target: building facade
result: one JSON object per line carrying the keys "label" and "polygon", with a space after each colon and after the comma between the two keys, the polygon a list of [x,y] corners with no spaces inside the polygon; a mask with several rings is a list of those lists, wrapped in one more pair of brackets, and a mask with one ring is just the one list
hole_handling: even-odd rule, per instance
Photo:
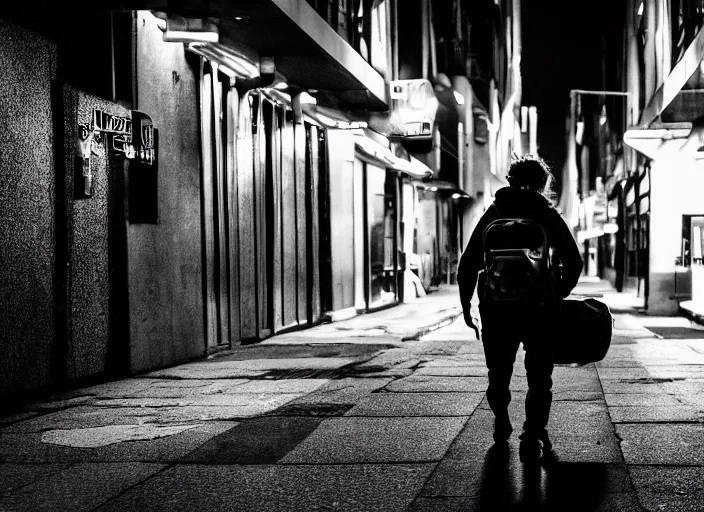
{"label": "building facade", "polygon": [[[373,2],[268,0],[255,6],[250,2],[144,2],[121,6],[69,8],[37,3],[0,20],[2,63],[0,107],[9,124],[0,151],[0,245],[4,291],[0,300],[0,395],[7,402],[47,388],[128,375],[163,367],[282,333],[408,301],[454,279],[457,260],[476,220],[491,201],[512,152],[522,152],[520,89],[520,7],[517,1],[449,2],[383,0]],[[39,7],[52,15],[36,19],[30,12]]]}
{"label": "building facade", "polygon": [[586,274],[608,278],[618,289],[639,296],[649,314],[676,314],[681,305],[695,301],[700,284],[701,226],[703,220],[697,193],[701,184],[701,130],[699,126],[704,107],[702,94],[703,18],[701,1],[629,0],[624,7],[622,39],[603,56],[605,64],[611,71],[604,74],[603,91],[573,91],[571,121],[568,126],[569,159],[563,174],[567,187],[563,205],[585,249]]}

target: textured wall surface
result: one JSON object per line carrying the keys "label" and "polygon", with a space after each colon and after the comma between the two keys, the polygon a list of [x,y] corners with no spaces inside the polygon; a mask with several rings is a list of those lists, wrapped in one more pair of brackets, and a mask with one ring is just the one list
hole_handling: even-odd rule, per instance
{"label": "textured wall surface", "polygon": [[197,67],[197,60],[186,61],[184,46],[178,43],[165,43],[152,15],[141,11],[137,20],[138,40],[137,70],[138,82],[137,109],[148,114],[159,131],[159,157],[158,194],[159,224],[128,224],[131,354],[132,371],[146,370],[205,355],[203,308],[199,127]]}
{"label": "textured wall surface", "polygon": [[0,133],[0,396],[38,388],[51,382],[51,354],[54,342],[53,301],[54,239],[54,179],[53,128],[51,104],[51,81],[55,74],[56,47],[49,41],[0,19],[0,116],[4,125]]}
{"label": "textured wall surface", "polygon": [[[72,379],[99,374],[107,370],[124,371],[126,364],[123,353],[129,341],[122,330],[127,320],[126,304],[119,299],[126,296],[118,291],[125,279],[124,264],[126,256],[121,249],[124,245],[124,222],[122,202],[124,187],[124,157],[108,154],[104,144],[93,144],[91,163],[94,185],[92,198],[78,199],[74,191],[76,174],[80,172],[76,167],[78,124],[90,124],[93,109],[123,117],[130,117],[130,111],[118,105],[77,90],[68,85],[63,87],[65,180],[66,244],[57,243],[57,257],[61,259],[64,249],[67,254],[66,294],[67,314],[67,377]],[[63,227],[57,223],[57,230]],[[62,279],[59,271],[57,278]]]}

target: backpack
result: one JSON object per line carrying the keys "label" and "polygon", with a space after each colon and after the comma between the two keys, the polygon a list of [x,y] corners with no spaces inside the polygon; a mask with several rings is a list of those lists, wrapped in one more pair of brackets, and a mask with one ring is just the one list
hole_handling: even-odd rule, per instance
{"label": "backpack", "polygon": [[532,220],[523,218],[501,218],[490,223],[483,232],[483,243],[485,267],[480,278],[480,299],[499,302],[544,302],[557,298],[555,278],[551,251],[544,228],[538,223]]}

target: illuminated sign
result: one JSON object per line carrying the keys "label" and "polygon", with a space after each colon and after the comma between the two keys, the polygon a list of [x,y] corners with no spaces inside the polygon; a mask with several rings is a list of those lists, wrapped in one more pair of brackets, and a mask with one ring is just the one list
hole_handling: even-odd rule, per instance
{"label": "illuminated sign", "polygon": [[404,132],[399,134],[392,134],[392,136],[421,140],[432,140],[436,115],[438,107],[438,102],[431,84],[428,80],[422,79],[413,80],[398,80],[390,82],[390,96],[392,103],[392,109],[394,113],[401,120]]}

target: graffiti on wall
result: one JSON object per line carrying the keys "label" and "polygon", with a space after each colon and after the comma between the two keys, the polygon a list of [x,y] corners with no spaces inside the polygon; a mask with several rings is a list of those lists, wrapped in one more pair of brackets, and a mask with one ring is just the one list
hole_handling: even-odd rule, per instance
{"label": "graffiti on wall", "polygon": [[90,123],[83,123],[78,125],[78,149],[80,160],[80,175],[82,179],[79,189],[83,197],[91,197],[93,193],[93,179],[90,162],[92,155],[101,156],[106,152],[110,155],[119,155],[147,166],[156,166],[157,157],[156,144],[156,132],[151,119],[148,115],[138,111],[132,111],[132,117],[127,117],[111,114],[98,109],[93,109]]}

